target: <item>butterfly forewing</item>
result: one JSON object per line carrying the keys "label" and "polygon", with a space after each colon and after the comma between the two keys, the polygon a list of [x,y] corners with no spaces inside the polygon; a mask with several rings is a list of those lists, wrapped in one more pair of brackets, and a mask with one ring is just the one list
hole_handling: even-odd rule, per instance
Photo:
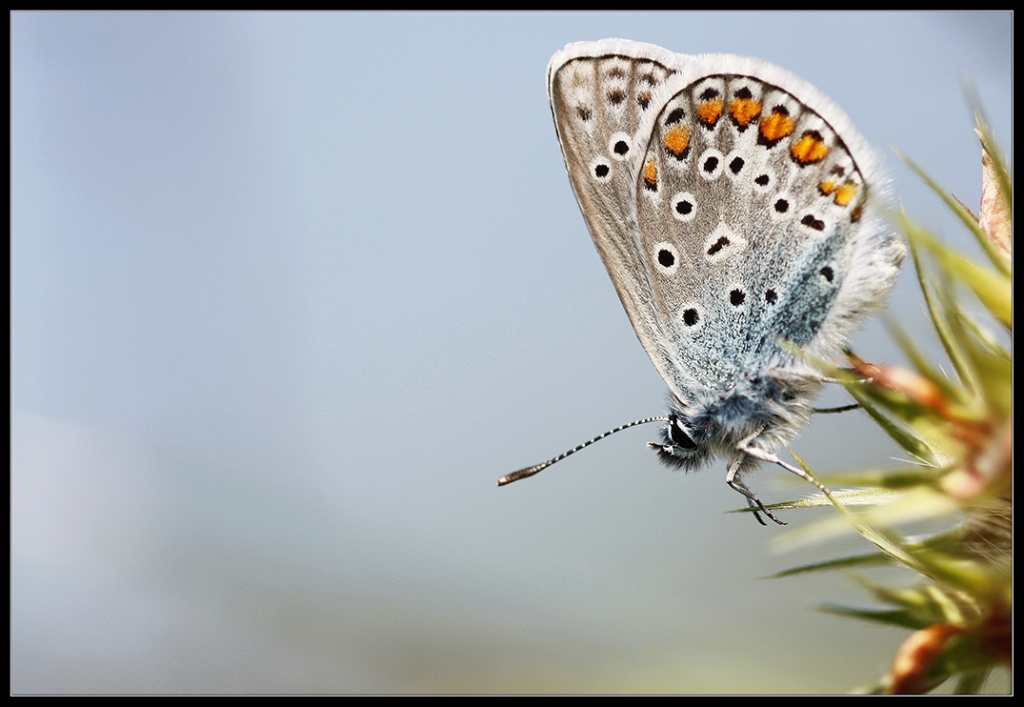
{"label": "butterfly forewing", "polygon": [[599,252],[637,334],[658,369],[667,381],[677,367],[666,363],[675,356],[654,315],[653,291],[648,286],[632,286],[647,281],[650,268],[645,262],[646,255],[641,246],[636,214],[633,208],[638,167],[650,136],[653,119],[670,89],[668,84],[675,70],[665,62],[618,53],[610,46],[610,51],[594,56],[556,55],[549,68],[549,92],[556,127],[573,189]]}

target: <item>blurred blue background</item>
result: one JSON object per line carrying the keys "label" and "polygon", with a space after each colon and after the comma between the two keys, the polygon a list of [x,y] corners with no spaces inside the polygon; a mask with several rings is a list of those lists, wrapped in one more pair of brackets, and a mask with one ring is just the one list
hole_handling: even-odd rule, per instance
{"label": "blurred blue background", "polygon": [[[904,633],[816,613],[821,602],[869,600],[843,575],[766,581],[765,574],[865,547],[853,537],[780,556],[771,551],[781,530],[729,512],[744,504],[724,483],[724,462],[690,476],[664,469],[643,445],[657,433],[650,425],[624,432],[527,481],[497,490],[497,477],[561,452],[613,426],[663,411],[666,389],[637,341],[586,230],[567,180],[545,95],[545,67],[550,56],[568,42],[622,36],[686,53],[727,52],[761,57],[801,75],[837,102],[886,158],[893,189],[910,213],[958,243],[964,238],[935,198],[889,150],[903,150],[972,209],[980,199],[980,153],[962,80],[970,78],[1005,149],[1011,148],[1011,15],[1007,13],[643,14],[344,14],[14,13],[11,18],[11,439],[11,660],[13,692],[831,692],[847,690],[881,675]],[[890,464],[899,453],[860,412],[819,418],[796,439],[793,447],[819,472]],[[890,305],[912,333],[929,336],[910,267]],[[779,469],[766,469],[749,480],[767,502],[811,493]],[[900,353],[876,321],[853,342],[858,353],[873,361],[900,361]],[[826,511],[784,513],[797,526]],[[848,402],[833,389],[819,403]]]}

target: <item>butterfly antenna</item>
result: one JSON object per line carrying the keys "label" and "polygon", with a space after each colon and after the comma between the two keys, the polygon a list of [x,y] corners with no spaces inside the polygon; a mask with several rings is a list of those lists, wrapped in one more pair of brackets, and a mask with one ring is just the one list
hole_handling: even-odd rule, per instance
{"label": "butterfly antenna", "polygon": [[635,426],[656,421],[669,421],[667,415],[642,419],[629,423],[608,431],[564,453],[541,464],[518,470],[501,478],[496,482],[499,487],[534,475],[546,468],[587,447],[600,440],[613,434]]}

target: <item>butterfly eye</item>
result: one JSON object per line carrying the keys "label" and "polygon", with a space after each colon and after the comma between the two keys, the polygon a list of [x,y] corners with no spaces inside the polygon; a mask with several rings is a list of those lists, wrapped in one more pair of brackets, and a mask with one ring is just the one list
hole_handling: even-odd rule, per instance
{"label": "butterfly eye", "polygon": [[682,426],[678,420],[673,419],[670,429],[670,436],[674,444],[686,451],[690,451],[694,450],[698,447],[694,441]]}

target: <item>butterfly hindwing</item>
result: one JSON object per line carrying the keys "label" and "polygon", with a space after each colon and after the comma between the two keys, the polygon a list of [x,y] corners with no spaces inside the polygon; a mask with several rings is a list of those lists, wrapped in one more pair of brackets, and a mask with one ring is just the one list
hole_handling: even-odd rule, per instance
{"label": "butterfly hindwing", "polygon": [[[731,57],[738,73],[723,73],[730,63],[717,56],[711,67],[703,60],[692,63],[689,74],[699,73],[685,87],[669,97],[659,112],[640,168],[635,190],[639,229],[658,322],[685,364],[678,374],[683,385],[706,385],[727,390],[740,373],[777,363],[779,336],[804,347],[814,341],[841,287],[866,197],[864,178],[848,148],[824,118],[787,90],[742,72],[742,61]],[[687,381],[694,371],[700,373],[700,381]]]}

